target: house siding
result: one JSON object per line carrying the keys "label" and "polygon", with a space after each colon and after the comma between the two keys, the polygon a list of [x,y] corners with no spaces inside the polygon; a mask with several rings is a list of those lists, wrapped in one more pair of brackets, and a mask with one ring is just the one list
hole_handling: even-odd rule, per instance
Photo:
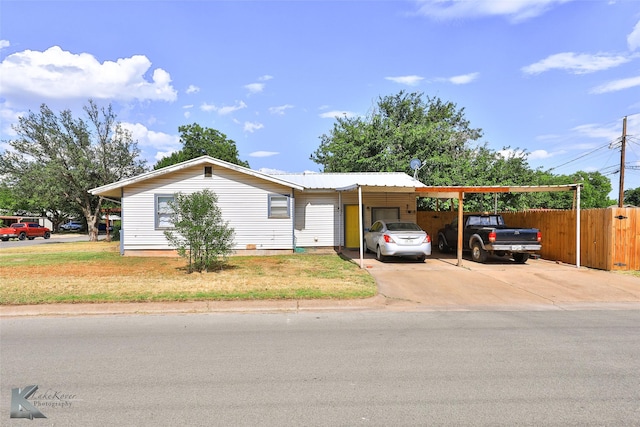
{"label": "house siding", "polygon": [[[308,193],[296,192],[295,225],[295,239],[297,247],[336,247],[344,245],[344,225],[343,210],[340,205],[340,197],[337,192],[325,193],[312,192]],[[416,194],[402,193],[363,193],[364,227],[368,228],[372,225],[371,214],[371,208],[384,207],[398,207],[401,220],[416,221]],[[341,201],[342,205],[358,205],[358,191],[342,192]]]}
{"label": "house siding", "polygon": [[297,192],[296,197],[295,222],[295,239],[297,247],[333,247],[339,245],[339,237],[337,233],[337,225],[339,224],[338,193],[310,193],[306,194]]}
{"label": "house siding", "polygon": [[[284,186],[221,167],[213,166],[213,177],[205,177],[202,164],[176,172],[124,187],[122,206],[127,215],[122,230],[125,251],[158,250],[171,250],[162,230],[155,227],[155,196],[161,194],[171,194],[179,192],[187,194],[208,189],[216,194],[223,218],[235,231],[234,250],[255,249],[253,250],[293,249],[292,231],[293,227],[293,215],[288,218],[268,218],[268,194],[282,194],[291,195],[291,189]],[[292,199],[291,209],[295,206]]]}

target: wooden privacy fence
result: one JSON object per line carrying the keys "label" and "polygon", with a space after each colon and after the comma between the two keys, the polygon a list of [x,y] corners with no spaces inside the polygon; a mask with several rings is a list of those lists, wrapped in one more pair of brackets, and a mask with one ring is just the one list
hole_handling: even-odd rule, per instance
{"label": "wooden privacy fence", "polygon": [[[603,209],[589,209],[581,210],[580,252],[581,256],[580,265],[605,270],[640,270],[640,208],[621,208],[614,207]],[[507,226],[526,228],[538,228],[542,234],[542,249],[540,253],[542,258],[570,264],[576,264],[576,211],[552,210],[534,210],[519,212],[502,212]],[[437,231],[458,216],[456,211],[418,211],[417,223],[432,236],[434,248],[437,241]]]}

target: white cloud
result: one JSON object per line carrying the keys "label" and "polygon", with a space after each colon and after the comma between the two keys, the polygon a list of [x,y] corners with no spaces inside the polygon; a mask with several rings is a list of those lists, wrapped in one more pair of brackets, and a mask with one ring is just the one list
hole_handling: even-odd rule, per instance
{"label": "white cloud", "polygon": [[248,90],[250,94],[254,94],[259,93],[263,91],[265,87],[265,83],[252,83],[244,86],[244,88]]}
{"label": "white cloud", "polygon": [[528,159],[531,160],[536,160],[545,159],[553,157],[557,153],[551,153],[545,150],[539,149],[541,150],[535,150],[531,151],[528,155]]}
{"label": "white cloud", "polygon": [[608,126],[597,124],[587,124],[574,127],[572,130],[586,137],[593,138],[601,139],[611,141],[615,140],[621,136],[621,132],[620,128],[621,122],[619,123],[615,123]]}
{"label": "white cloud", "polygon": [[285,174],[288,172],[277,169],[267,168],[260,168],[258,171],[265,174],[274,175],[278,175]]}
{"label": "white cloud", "polygon": [[425,78],[415,75],[408,75],[408,76],[386,77],[384,78],[387,80],[393,81],[393,82],[410,86],[416,86]]}
{"label": "white cloud", "polygon": [[191,112],[189,111],[185,111],[183,114],[183,116],[187,119],[189,119],[191,116]]}
{"label": "white cloud", "polygon": [[631,33],[628,35],[627,40],[628,46],[631,51],[633,51],[639,48],[640,48],[640,21],[637,22],[635,26]]}
{"label": "white cloud", "polygon": [[0,49],[2,49],[6,48],[10,46],[10,42],[7,40],[0,40]]}
{"label": "white cloud", "polygon": [[189,85],[186,91],[187,94],[191,94],[196,93],[200,91],[200,88],[194,85]]}
{"label": "white cloud", "polygon": [[122,127],[130,131],[133,139],[138,141],[139,146],[144,147],[172,152],[177,150],[180,146],[180,136],[167,134],[162,132],[158,132],[150,130],[144,125],[139,123],[131,123],[123,122]]}
{"label": "white cloud", "polygon": [[243,130],[246,132],[252,133],[256,131],[257,130],[264,128],[264,125],[260,123],[254,122],[245,122],[244,125]]}
{"label": "white cloud", "polygon": [[205,102],[201,104],[200,109],[205,112],[217,111],[217,107],[213,104],[208,104]]}
{"label": "white cloud", "polygon": [[[263,92],[266,86],[266,84],[264,83],[251,83],[246,85],[243,87],[249,91],[249,95],[255,94]],[[264,75],[260,77],[259,76],[258,81],[260,82],[264,82],[273,79],[273,77],[269,75]]]}
{"label": "white cloud", "polygon": [[615,80],[598,86],[592,89],[590,93],[600,94],[619,91],[628,89],[636,87],[640,87],[640,76],[623,79]]}
{"label": "white cloud", "polygon": [[455,76],[448,79],[449,82],[453,84],[460,85],[471,83],[477,79],[479,75],[479,73],[475,72],[477,73],[471,73],[464,75]]}
{"label": "white cloud", "polygon": [[286,110],[289,109],[294,108],[294,106],[289,104],[279,106],[271,107],[267,110],[272,114],[277,115],[284,115]]}
{"label": "white cloud", "polygon": [[163,151],[157,151],[153,158],[155,159],[153,160],[159,161],[163,159],[164,158],[169,156],[175,152],[180,151],[176,149],[177,150]]}
{"label": "white cloud", "polygon": [[86,53],[76,54],[63,50],[56,45],[42,52],[27,50],[9,55],[0,63],[0,72],[3,80],[0,93],[5,96],[34,96],[46,99],[90,98],[116,100],[153,100],[176,101],[178,92],[172,87],[170,74],[159,68],[153,69],[151,81],[144,78],[151,68],[151,61],[143,55],[135,55],[129,58],[121,58],[116,61],[98,62],[93,55]]}
{"label": "white cloud", "polygon": [[553,7],[560,4],[568,2],[573,0],[417,0],[419,6],[418,13],[429,17],[444,20],[469,19],[479,18],[489,16],[504,16],[514,23],[521,22],[541,15]]}
{"label": "white cloud", "polygon": [[24,112],[18,112],[14,110],[6,105],[2,105],[0,108],[0,115],[1,131],[3,135],[13,136],[12,137],[17,135],[15,131],[13,130],[12,125],[17,123],[19,118],[25,114]]}
{"label": "white cloud", "polygon": [[247,108],[247,105],[242,101],[238,101],[235,105],[231,106],[224,106],[217,109],[218,114],[222,115],[226,115],[242,109]]}
{"label": "white cloud", "polygon": [[586,54],[578,54],[571,52],[565,52],[552,55],[542,60],[530,65],[523,67],[521,70],[527,74],[539,74],[550,70],[557,69],[565,70],[574,74],[585,74],[608,69],[616,67],[632,60],[633,56],[616,55],[603,53],[594,55]]}
{"label": "white cloud", "polygon": [[516,157],[521,158],[525,158],[525,156],[527,160],[540,160],[550,158],[560,154],[564,153],[564,151],[551,152],[542,149],[536,150],[530,152],[522,150],[505,149],[503,150],[498,150],[498,153],[503,157],[507,159]]}
{"label": "white cloud", "polygon": [[254,157],[258,158],[269,157],[274,156],[280,154],[279,152],[265,151],[256,151],[249,154],[250,157]]}
{"label": "white cloud", "polygon": [[241,109],[247,108],[247,105],[242,101],[237,101],[235,105],[231,106],[225,106],[219,107],[213,104],[207,104],[206,102],[201,104],[200,109],[205,112],[209,112],[214,111],[221,115],[227,115]]}
{"label": "white cloud", "polygon": [[330,111],[323,113],[322,112],[319,116],[322,118],[328,118],[333,119],[339,117],[343,117],[348,118],[357,116],[357,114],[349,111],[344,111],[332,110],[334,111]]}

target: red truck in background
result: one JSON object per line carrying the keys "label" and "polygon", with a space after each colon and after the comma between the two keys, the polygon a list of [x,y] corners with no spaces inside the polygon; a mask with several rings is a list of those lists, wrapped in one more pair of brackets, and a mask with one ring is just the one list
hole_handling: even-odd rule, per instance
{"label": "red truck in background", "polygon": [[8,227],[0,228],[0,239],[3,241],[7,241],[12,238],[20,240],[28,239],[32,240],[37,237],[42,237],[45,239],[49,239],[51,235],[51,232],[49,228],[42,226],[36,223],[14,223]]}

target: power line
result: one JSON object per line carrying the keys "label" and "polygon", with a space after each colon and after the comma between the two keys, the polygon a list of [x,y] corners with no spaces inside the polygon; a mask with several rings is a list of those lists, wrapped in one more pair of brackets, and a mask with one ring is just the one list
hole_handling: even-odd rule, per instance
{"label": "power line", "polygon": [[559,168],[568,164],[574,162],[592,154],[604,148],[607,148],[614,142],[612,141],[589,152],[582,155],[578,157],[561,164],[553,167],[548,170],[551,171],[558,168]]}

